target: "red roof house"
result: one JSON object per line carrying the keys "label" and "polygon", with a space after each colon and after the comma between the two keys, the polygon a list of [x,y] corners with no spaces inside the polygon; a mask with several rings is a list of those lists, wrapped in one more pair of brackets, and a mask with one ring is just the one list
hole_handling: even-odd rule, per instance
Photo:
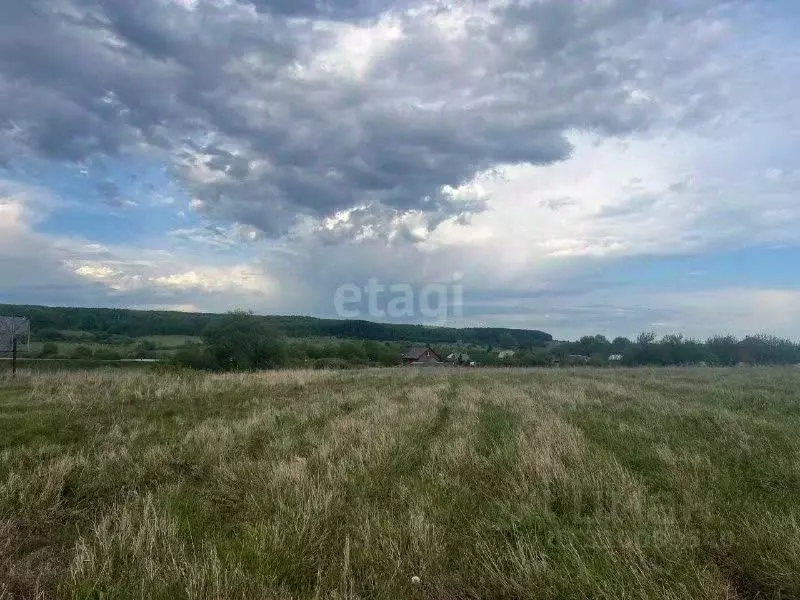
{"label": "red roof house", "polygon": [[413,347],[400,356],[404,365],[409,365],[427,363],[435,363],[442,362],[441,356],[429,347]]}

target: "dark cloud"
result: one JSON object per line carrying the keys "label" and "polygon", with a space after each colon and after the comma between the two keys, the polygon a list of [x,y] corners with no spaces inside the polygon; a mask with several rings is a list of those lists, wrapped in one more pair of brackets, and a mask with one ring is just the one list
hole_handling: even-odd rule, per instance
{"label": "dark cloud", "polygon": [[[425,214],[428,227],[481,210],[480,202],[460,203],[441,191],[444,186],[459,186],[481,171],[502,163],[551,163],[569,157],[568,130],[587,130],[620,135],[666,122],[681,124],[714,111],[719,99],[714,85],[699,86],[691,66],[699,42],[692,37],[665,62],[657,47],[712,7],[713,2],[619,0],[601,3],[541,2],[472,3],[416,2],[414,11],[378,0],[242,0],[238,3],[198,2],[192,11],[170,0],[0,0],[0,165],[34,156],[54,160],[79,161],[140,151],[159,153],[211,217],[250,224],[273,236],[282,234],[303,215],[317,219],[353,208],[370,223],[409,212]],[[631,102],[631,90],[647,91],[648,102]],[[392,27],[397,34],[389,44],[384,39]],[[647,45],[635,41],[647,30]]]}
{"label": "dark cloud", "polygon": [[337,19],[355,19],[373,16],[392,3],[387,0],[237,0],[241,3],[253,5],[259,12],[266,12],[289,17],[323,17]]}

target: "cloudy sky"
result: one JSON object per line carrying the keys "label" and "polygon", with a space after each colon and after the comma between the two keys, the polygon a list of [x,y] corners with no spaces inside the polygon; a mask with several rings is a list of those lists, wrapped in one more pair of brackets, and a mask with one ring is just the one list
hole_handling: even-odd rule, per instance
{"label": "cloudy sky", "polygon": [[[540,328],[562,339],[586,334],[633,335],[645,329],[690,334],[769,332],[800,338],[800,41],[800,8],[785,0],[0,0],[0,302],[222,311],[237,307],[265,313],[335,315],[335,290],[344,284],[410,284],[418,294],[431,284],[463,287],[463,309],[448,313],[448,324]],[[359,316],[377,319],[365,303]],[[425,321],[418,312],[404,320]]]}

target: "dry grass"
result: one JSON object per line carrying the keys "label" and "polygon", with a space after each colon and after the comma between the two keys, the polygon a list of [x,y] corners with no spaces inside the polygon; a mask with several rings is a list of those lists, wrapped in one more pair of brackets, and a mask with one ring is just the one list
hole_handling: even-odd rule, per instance
{"label": "dry grass", "polygon": [[0,381],[0,598],[262,598],[357,599],[576,598],[731,599],[800,597],[800,370],[774,369],[726,370],[426,371],[392,370],[339,373],[294,371],[244,375],[166,374],[135,372],[53,373]]}

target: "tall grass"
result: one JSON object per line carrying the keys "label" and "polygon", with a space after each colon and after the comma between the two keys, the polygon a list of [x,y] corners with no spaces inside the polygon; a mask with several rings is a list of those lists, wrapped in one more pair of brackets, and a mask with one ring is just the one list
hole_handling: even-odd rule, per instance
{"label": "tall grass", "polygon": [[0,598],[314,598],[345,599],[588,598],[731,599],[800,597],[800,370],[772,368],[717,370],[434,371],[286,372],[240,375],[125,372],[50,373],[0,381]]}

